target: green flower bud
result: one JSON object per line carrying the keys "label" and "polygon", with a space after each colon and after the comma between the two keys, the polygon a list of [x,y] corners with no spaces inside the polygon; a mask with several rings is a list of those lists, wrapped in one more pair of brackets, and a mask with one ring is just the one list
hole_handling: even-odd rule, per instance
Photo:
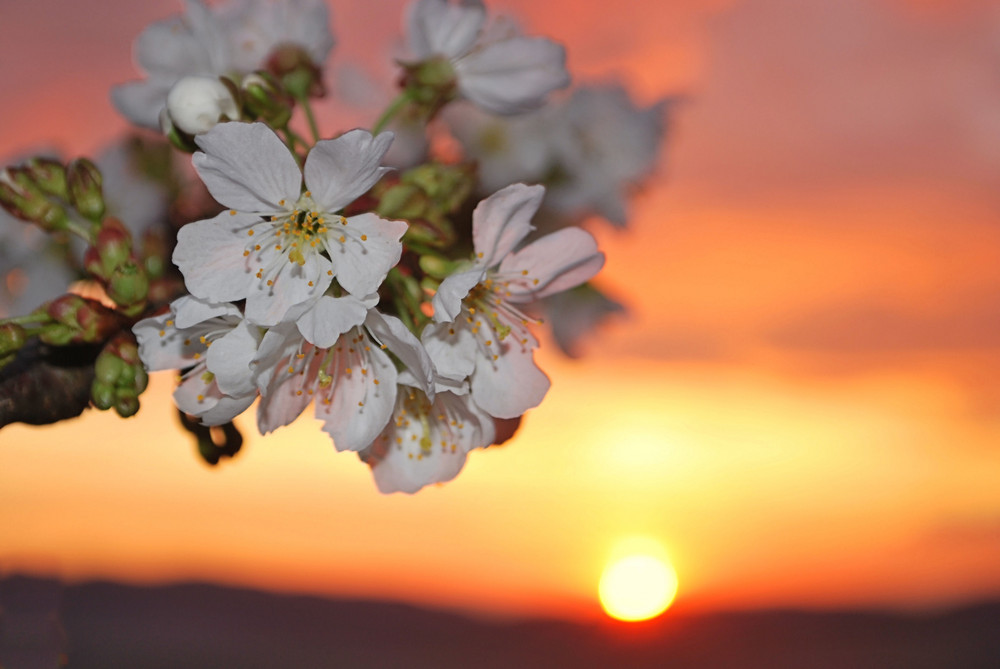
{"label": "green flower bud", "polygon": [[118,380],[126,371],[131,369],[131,366],[126,363],[120,358],[105,349],[98,356],[95,362],[95,376],[97,380],[106,385],[113,386],[117,384]]}
{"label": "green flower bud", "polygon": [[123,313],[129,316],[138,315],[144,307],[149,289],[149,280],[144,270],[137,263],[130,262],[116,268],[112,274],[107,285],[108,296],[123,309]]}
{"label": "green flower bud", "polygon": [[291,117],[294,103],[278,81],[271,73],[259,71],[248,75],[242,80],[241,87],[243,94],[244,106],[250,114],[266,122],[273,127],[280,128],[286,126]]}
{"label": "green flower bud", "polygon": [[141,364],[132,366],[133,378],[132,380],[133,386],[140,395],[148,387],[148,374]]}
{"label": "green flower bud", "polygon": [[[115,312],[96,301],[73,294],[66,294],[44,305],[46,314],[58,324],[70,328],[74,333],[71,343],[93,343],[101,341],[120,328],[121,320]],[[61,338],[61,333],[53,335]],[[52,332],[61,332],[60,329]]]}
{"label": "green flower bud", "polygon": [[326,92],[322,80],[322,73],[319,67],[313,61],[310,55],[301,47],[294,45],[283,45],[269,55],[266,64],[266,70],[274,75],[293,98],[300,99],[311,97],[323,97]]}
{"label": "green flower bud", "polygon": [[118,388],[116,392],[117,395],[114,407],[116,411],[121,417],[125,418],[133,416],[138,412],[140,404],[138,398],[138,393],[133,389],[126,389]]}
{"label": "green flower bud", "polygon": [[48,158],[36,157],[27,161],[24,168],[41,191],[49,195],[65,200],[69,199],[66,169],[60,162]]}
{"label": "green flower bud", "polygon": [[0,172],[0,206],[16,217],[29,222],[35,223],[47,231],[65,230],[69,221],[68,214],[62,206],[47,197],[25,168],[7,168]]}
{"label": "green flower bud", "polygon": [[109,279],[116,269],[132,262],[132,238],[129,232],[119,220],[112,218],[107,218],[102,223],[93,246],[89,248],[84,260],[86,269],[94,276],[104,279]]}
{"label": "green flower bud", "polygon": [[20,349],[26,342],[28,338],[27,333],[23,327],[15,323],[5,323],[0,326],[0,356],[4,356]]}
{"label": "green flower bud", "polygon": [[94,163],[85,158],[79,158],[72,161],[67,167],[66,176],[69,190],[70,200],[79,213],[86,218],[95,222],[99,222],[105,213],[105,205],[102,190],[102,175]]}
{"label": "green flower bud", "polygon": [[95,407],[100,410],[107,410],[114,406],[117,398],[116,392],[114,387],[95,378],[91,386],[91,400]]}
{"label": "green flower bud", "polygon": [[78,332],[75,328],[61,323],[51,323],[44,326],[38,335],[40,340],[44,343],[55,346],[64,346],[73,343]]}
{"label": "green flower bud", "polygon": [[428,201],[425,195],[415,186],[408,184],[400,183],[386,189],[381,195],[376,211],[378,215],[384,218],[411,219],[422,217],[427,212]]}

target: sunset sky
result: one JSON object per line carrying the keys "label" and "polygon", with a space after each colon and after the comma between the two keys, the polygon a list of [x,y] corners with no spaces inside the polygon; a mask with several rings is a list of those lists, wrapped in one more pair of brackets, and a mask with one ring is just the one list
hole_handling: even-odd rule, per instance
{"label": "sunset sky", "polygon": [[[1000,595],[1000,13],[988,0],[623,0],[619,2],[498,0],[487,6],[519,16],[528,31],[564,42],[576,82],[624,81],[642,105],[676,95],[668,146],[655,176],[633,203],[629,228],[621,233],[592,221],[608,261],[597,282],[628,305],[631,313],[588,340],[583,359],[567,361],[547,342],[537,357],[554,386],[507,446],[473,454],[458,480],[413,496],[380,496],[356,456],[337,453],[311,417],[263,438],[242,418],[248,441],[236,460],[210,470],[175,424],[170,375],[157,375],[137,419],[94,413],[52,428],[7,427],[0,431],[0,574],[25,570],[79,580],[97,578],[146,583],[195,579],[282,590],[394,599],[484,613],[588,618],[600,615],[595,593],[600,572],[620,540],[641,536],[661,544],[679,573],[678,609],[701,610],[775,606],[933,608]],[[67,155],[93,153],[127,129],[106,98],[109,86],[138,77],[129,59],[132,41],[146,24],[180,9],[174,0],[146,1],[4,3],[0,40],[0,156],[52,145]],[[365,3],[333,0],[333,71],[351,61],[375,73],[398,34],[402,0]],[[330,134],[343,129],[335,100],[320,105],[321,124]]]}

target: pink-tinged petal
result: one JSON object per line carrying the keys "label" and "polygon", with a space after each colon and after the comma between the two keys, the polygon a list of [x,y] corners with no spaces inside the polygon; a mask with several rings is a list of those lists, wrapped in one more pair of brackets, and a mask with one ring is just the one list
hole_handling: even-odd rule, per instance
{"label": "pink-tinged petal", "polygon": [[475,336],[466,328],[458,324],[445,323],[436,325],[428,325],[422,333],[421,340],[434,365],[437,375],[459,381],[466,379],[474,372],[478,350],[478,344]]}
{"label": "pink-tinged petal", "polygon": [[373,479],[380,493],[387,494],[398,492],[413,494],[428,485],[447,482],[455,478],[464,466],[467,458],[466,452],[460,449],[452,450],[433,449],[428,453],[413,453],[420,450],[410,445],[385,444],[383,456],[372,466]]}
{"label": "pink-tinged petal", "polygon": [[568,86],[571,77],[565,67],[565,50],[561,45],[544,38],[518,37],[493,43],[469,54],[454,64],[458,75],[458,86],[462,95],[485,110],[497,114],[513,114],[526,112],[541,106],[550,92]]}
{"label": "pink-tinged petal", "polygon": [[500,418],[513,418],[540,404],[550,385],[549,378],[534,364],[532,350],[520,348],[515,342],[506,344],[506,349],[496,360],[478,359],[475,371],[471,377],[471,396],[478,406],[491,415]]}
{"label": "pink-tinged petal", "polygon": [[328,393],[317,394],[315,414],[317,418],[324,421],[324,429],[332,438],[338,451],[360,451],[371,443],[382,430],[391,417],[396,398],[397,372],[389,357],[376,346],[365,354],[366,360],[363,368],[353,367],[348,374],[345,364],[339,366],[340,371]]}
{"label": "pink-tinged petal", "polygon": [[525,302],[551,295],[574,287],[591,279],[603,266],[605,257],[598,249],[596,240],[588,232],[576,227],[569,227],[542,237],[504,259],[500,265],[499,274],[517,277],[511,280],[508,289],[511,293],[508,299],[512,302]]}
{"label": "pink-tinged petal", "polygon": [[478,204],[473,213],[473,240],[477,258],[477,265],[488,268],[498,263],[516,247],[534,228],[531,224],[531,219],[539,208],[545,193],[544,187],[514,184],[495,193]]}
{"label": "pink-tinged petal", "polygon": [[444,0],[418,0],[410,5],[407,15],[407,32],[410,48],[416,61],[425,60],[436,55],[454,58],[466,53],[473,45],[485,19],[485,9],[480,0],[465,0],[459,4],[453,4]]}
{"label": "pink-tinged petal", "polygon": [[295,372],[290,372],[282,366],[290,364],[285,358],[279,363],[283,368],[276,369],[267,387],[261,390],[261,400],[258,406],[257,418],[258,428],[262,434],[266,434],[291,423],[302,413],[313,399],[313,394],[309,393],[310,381],[315,379],[317,368],[321,361],[313,359],[303,375],[298,373],[298,367]]}
{"label": "pink-tinged petal", "polygon": [[174,314],[175,327],[179,329],[186,329],[210,319],[230,317],[234,319],[242,319],[242,314],[236,306],[227,302],[211,302],[188,295],[176,299],[171,305],[171,309]]}
{"label": "pink-tinged petal", "polygon": [[272,326],[283,320],[286,314],[292,307],[316,298],[322,295],[333,279],[327,272],[330,266],[327,260],[318,254],[309,254],[304,257],[304,265],[289,261],[284,257],[274,258],[272,254],[279,253],[269,247],[261,251],[260,258],[265,265],[274,262],[278,268],[277,273],[257,280],[256,275],[246,298],[246,318],[257,325]]}
{"label": "pink-tinged petal", "polygon": [[390,145],[394,134],[385,131],[374,137],[366,130],[354,129],[332,140],[319,140],[309,153],[304,168],[306,188],[321,211],[332,212],[339,211],[369,190],[391,168],[379,166]]}
{"label": "pink-tinged petal", "polygon": [[[370,212],[349,218],[346,226],[334,226],[327,235],[327,241],[336,277],[341,286],[353,295],[365,296],[377,291],[390,269],[398,263],[402,250],[400,240],[407,228],[406,222],[383,219]],[[342,236],[346,241],[340,242]]]}
{"label": "pink-tinged petal", "polygon": [[458,318],[462,310],[462,301],[476,285],[483,281],[486,275],[485,269],[478,266],[468,270],[453,274],[445,278],[440,285],[432,300],[434,322],[440,323],[449,323]]}
{"label": "pink-tinged petal", "polygon": [[187,289],[198,297],[215,302],[235,301],[246,298],[256,280],[251,271],[244,253],[248,237],[246,232],[254,222],[259,223],[260,218],[247,214],[232,215],[228,212],[223,212],[214,218],[190,223],[180,228],[172,259],[184,276]]}
{"label": "pink-tinged petal", "polygon": [[418,338],[396,317],[384,315],[373,309],[366,314],[365,325],[371,336],[381,345],[385,345],[388,350],[395,355],[412,374],[417,386],[430,396],[434,394],[434,366],[428,354]]}
{"label": "pink-tinged petal", "polygon": [[615,316],[628,316],[628,311],[624,305],[614,300],[589,284],[585,284],[577,288],[552,295],[540,303],[546,322],[550,325],[555,341],[564,354],[572,358],[581,356],[580,342],[588,335]]}
{"label": "pink-tinged petal", "polygon": [[305,339],[319,348],[331,348],[342,334],[364,322],[369,309],[377,302],[377,294],[364,301],[351,295],[338,298],[323,296],[296,320],[297,327]]}
{"label": "pink-tinged petal", "polygon": [[136,63],[152,77],[170,77],[174,79],[187,75],[212,73],[212,62],[207,44],[202,44],[192,32],[188,23],[178,15],[152,24],[142,31],[136,39],[133,48],[133,56]]}
{"label": "pink-tinged petal", "polygon": [[194,139],[202,151],[194,154],[193,165],[214,199],[225,206],[241,212],[270,213],[290,210],[299,197],[302,179],[298,165],[288,149],[268,126],[262,123],[246,123],[230,122],[220,124]]}
{"label": "pink-tinged petal", "polygon": [[160,130],[160,112],[165,108],[166,99],[173,82],[152,78],[146,81],[126,83],[115,87],[111,90],[111,97],[114,107],[125,117],[134,124],[149,129]]}
{"label": "pink-tinged petal", "polygon": [[214,340],[206,353],[206,368],[215,375],[215,380],[221,392],[233,397],[255,393],[256,388],[250,367],[251,361],[255,358],[261,338],[260,328],[241,320],[230,332]]}

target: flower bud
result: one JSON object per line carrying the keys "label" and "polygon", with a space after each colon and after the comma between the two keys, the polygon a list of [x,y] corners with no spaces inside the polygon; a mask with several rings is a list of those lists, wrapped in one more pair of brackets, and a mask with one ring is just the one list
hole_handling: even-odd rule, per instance
{"label": "flower bud", "polygon": [[96,222],[100,221],[105,211],[105,205],[102,192],[102,175],[94,163],[85,158],[79,158],[72,161],[68,166],[66,175],[70,198],[73,205],[81,215],[90,220]]}
{"label": "flower bud", "polygon": [[89,248],[85,254],[84,261],[86,270],[96,278],[109,279],[116,268],[132,261],[132,238],[129,232],[119,220],[110,217],[104,220],[97,235],[93,246]]}
{"label": "flower bud", "polygon": [[194,135],[206,132],[222,121],[240,119],[239,106],[233,93],[227,85],[217,78],[202,76],[189,76],[181,79],[172,87],[167,97],[167,110],[169,119],[176,128],[190,135]]}
{"label": "flower bud", "polygon": [[35,157],[27,161],[24,168],[38,187],[45,193],[64,200],[69,200],[66,170],[60,162],[49,158]]}
{"label": "flower bud", "polygon": [[413,104],[420,110],[419,116],[429,120],[445,105],[457,97],[457,77],[452,63],[446,58],[442,57],[405,65],[403,84],[409,93]]}
{"label": "flower bud", "polygon": [[320,69],[313,61],[310,55],[301,47],[289,44],[280,47],[270,54],[266,63],[266,67],[269,72],[275,75],[292,97],[296,99],[302,99],[310,97],[323,97],[326,91],[322,81],[322,73]]}
{"label": "flower bud", "polygon": [[114,387],[95,378],[91,386],[91,400],[95,407],[100,410],[107,410],[114,406],[116,399],[116,393]]}
{"label": "flower bud", "polygon": [[23,327],[15,323],[5,323],[0,326],[0,356],[4,356],[20,349],[27,341],[27,333]]}
{"label": "flower bud", "polygon": [[244,94],[244,107],[256,117],[264,121],[273,127],[280,128],[286,126],[291,117],[294,104],[275,77],[269,73],[261,71],[249,74],[242,80],[241,89]]}
{"label": "flower bud", "polygon": [[106,351],[102,351],[98,356],[95,362],[95,378],[102,383],[111,386],[117,383],[119,378],[131,367],[121,359],[121,358]]}
{"label": "flower bud", "polygon": [[[92,343],[102,341],[121,327],[121,320],[115,312],[96,301],[73,294],[66,294],[48,303],[45,308],[48,316],[54,321],[53,325],[45,326],[39,336],[44,342],[56,345],[63,345],[67,343]],[[65,328],[70,330],[70,340],[65,340]]]}
{"label": "flower bud", "polygon": [[27,170],[17,167],[0,170],[0,205],[15,217],[37,224],[46,231],[56,231],[66,229],[69,219],[66,211],[62,206],[50,200],[36,183]]}
{"label": "flower bud", "polygon": [[107,285],[107,292],[109,297],[122,308],[123,313],[129,316],[139,315],[144,307],[149,289],[149,280],[144,270],[134,262],[130,262],[116,268],[112,273]]}
{"label": "flower bud", "polygon": [[138,393],[132,389],[125,389],[117,388],[116,393],[117,397],[114,407],[119,416],[126,418],[135,415],[138,411],[140,406],[138,398]]}

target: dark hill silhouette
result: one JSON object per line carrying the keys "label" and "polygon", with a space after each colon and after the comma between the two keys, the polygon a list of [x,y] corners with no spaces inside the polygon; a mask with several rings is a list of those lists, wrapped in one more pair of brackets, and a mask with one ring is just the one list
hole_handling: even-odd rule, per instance
{"label": "dark hill silhouette", "polygon": [[22,591],[41,588],[48,603],[55,587],[70,669],[151,669],[335,667],[339,669],[425,668],[699,668],[915,669],[1000,668],[1000,603],[990,603],[930,616],[861,612],[772,611],[687,615],[673,612],[656,621],[631,626],[610,623],[584,624],[546,620],[492,622],[400,604],[275,594],[200,584],[142,587],[105,583],[43,587],[37,579],[11,578],[0,584],[0,604],[8,611],[0,620],[0,664],[4,659],[5,638],[9,669],[19,669],[14,663],[11,623],[20,624],[23,647],[24,628],[32,622],[24,594],[12,602],[12,584]]}

